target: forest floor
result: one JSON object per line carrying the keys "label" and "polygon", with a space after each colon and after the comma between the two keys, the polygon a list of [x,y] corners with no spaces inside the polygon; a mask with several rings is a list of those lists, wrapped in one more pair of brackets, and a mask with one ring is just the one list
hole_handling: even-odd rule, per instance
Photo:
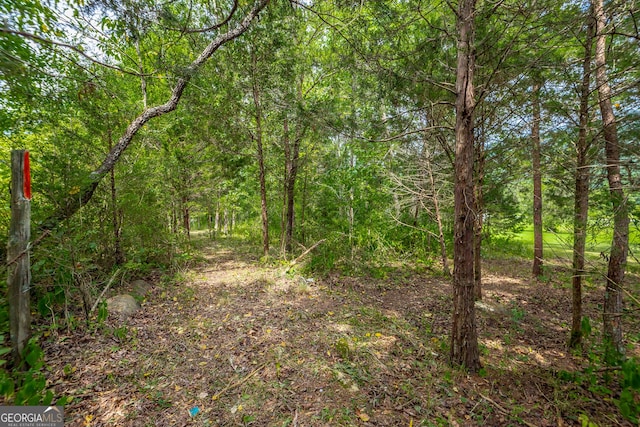
{"label": "forest floor", "polygon": [[[43,345],[49,380],[57,395],[75,398],[65,408],[69,426],[408,426],[574,426],[592,422],[599,426],[633,425],[622,418],[613,400],[619,395],[615,372],[589,372],[587,358],[566,351],[570,315],[570,272],[556,266],[545,281],[537,282],[529,278],[529,262],[514,260],[486,260],[484,282],[484,302],[477,315],[483,370],[473,376],[447,365],[452,302],[450,281],[433,272],[419,272],[409,267],[387,268],[380,278],[333,275],[316,280],[284,272],[284,267],[261,265],[253,247],[229,239],[202,248],[204,259],[196,267],[181,272],[171,281],[157,281],[143,304],[143,309],[125,321],[110,316],[105,323],[92,329],[53,334]],[[588,338],[586,354],[597,355],[599,307],[604,296],[599,286],[586,289],[584,313],[592,319],[592,336]],[[626,330],[639,334],[637,310],[625,317]],[[638,337],[633,336],[630,353],[638,355]]]}

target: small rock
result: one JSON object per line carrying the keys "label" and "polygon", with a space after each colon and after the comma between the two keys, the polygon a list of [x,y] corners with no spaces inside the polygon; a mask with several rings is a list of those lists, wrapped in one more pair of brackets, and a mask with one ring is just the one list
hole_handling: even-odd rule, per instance
{"label": "small rock", "polygon": [[133,294],[138,297],[143,298],[145,297],[152,287],[152,284],[143,280],[135,280],[135,281],[131,283],[132,291]]}
{"label": "small rock", "polygon": [[475,307],[478,311],[485,312],[488,316],[502,317],[506,317],[510,315],[509,310],[505,307],[499,304],[495,304],[487,302],[481,301],[475,301]]}
{"label": "small rock", "polygon": [[140,309],[140,305],[133,296],[125,294],[121,295],[117,295],[107,299],[107,308],[110,313],[112,313],[127,317],[133,314]]}

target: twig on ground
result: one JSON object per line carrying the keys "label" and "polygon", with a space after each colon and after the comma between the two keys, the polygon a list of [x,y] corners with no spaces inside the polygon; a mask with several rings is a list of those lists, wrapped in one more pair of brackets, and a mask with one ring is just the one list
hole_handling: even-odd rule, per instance
{"label": "twig on ground", "polygon": [[252,377],[266,366],[269,362],[266,362],[257,367],[257,368],[242,379],[234,383],[230,384],[214,395],[212,396],[212,400],[217,400],[222,395],[228,391],[241,385],[248,381]]}
{"label": "twig on ground", "polygon": [[121,269],[118,269],[112,276],[107,284],[99,296],[96,300],[88,314],[90,316],[95,310],[100,302],[100,301],[104,295],[110,287],[118,273],[119,273]]}
{"label": "twig on ground", "polygon": [[[510,412],[505,409],[500,405],[496,402],[490,398],[486,396],[481,393],[479,393],[480,396],[488,402],[492,404],[497,409],[505,415],[510,416]],[[521,419],[518,420],[523,423],[529,427],[538,427],[526,421]]]}
{"label": "twig on ground", "polygon": [[285,273],[292,269],[303,257],[304,257],[314,249],[326,240],[327,239],[321,239],[306,250],[300,255],[295,259],[289,263],[289,265],[285,271]]}

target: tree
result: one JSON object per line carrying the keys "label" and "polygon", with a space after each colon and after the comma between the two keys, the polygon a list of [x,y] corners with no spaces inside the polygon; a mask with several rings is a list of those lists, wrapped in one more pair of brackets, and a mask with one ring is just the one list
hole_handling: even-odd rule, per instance
{"label": "tree", "polygon": [[584,44],[584,55],[582,71],[582,81],[580,87],[579,128],[576,144],[575,189],[574,200],[573,257],[572,266],[573,270],[572,279],[572,324],[569,344],[569,348],[575,348],[581,345],[582,337],[582,281],[585,274],[585,251],[587,231],[590,172],[590,162],[588,156],[590,145],[588,132],[592,50],[594,25],[593,18],[589,13],[585,40]]}
{"label": "tree", "polygon": [[266,177],[263,142],[263,128],[262,124],[263,118],[261,104],[261,93],[257,79],[256,73],[257,63],[256,53],[252,51],[252,94],[255,110],[255,131],[252,136],[256,143],[256,157],[258,162],[259,182],[260,189],[261,209],[262,236],[263,254],[265,257],[269,257],[269,230]]}
{"label": "tree", "polygon": [[474,135],[473,131],[474,123],[475,95],[473,82],[475,67],[474,34],[475,0],[460,0],[458,8],[458,58],[456,80],[456,126],[455,185],[454,264],[453,300],[454,306],[450,358],[453,365],[462,366],[474,373],[481,368],[475,319],[474,268],[474,246],[473,242],[474,232],[474,220],[473,216],[474,196],[473,173]]}
{"label": "tree", "polygon": [[599,104],[602,120],[608,182],[613,214],[613,235],[607,273],[603,314],[604,340],[612,358],[616,360],[623,356],[625,351],[622,333],[622,314],[623,284],[627,259],[629,236],[629,221],[627,200],[624,193],[620,165],[620,149],[615,116],[611,99],[612,93],[607,74],[606,45],[606,19],[603,0],[592,0],[592,9],[596,27],[595,36],[596,42],[595,59]]}
{"label": "tree", "polygon": [[542,276],[543,252],[543,233],[542,210],[542,184],[541,161],[540,126],[540,96],[541,84],[537,81],[533,84],[532,93],[532,101],[533,119],[531,131],[532,151],[533,187],[533,214],[534,236],[534,255],[532,271],[534,277],[538,278]]}
{"label": "tree", "polygon": [[488,118],[484,117],[480,120],[481,126],[475,139],[474,154],[474,210],[475,214],[474,229],[474,293],[476,301],[482,300],[482,250],[483,227],[485,210],[484,203],[484,185],[485,163],[486,154],[485,153],[485,143],[486,135],[485,128]]}

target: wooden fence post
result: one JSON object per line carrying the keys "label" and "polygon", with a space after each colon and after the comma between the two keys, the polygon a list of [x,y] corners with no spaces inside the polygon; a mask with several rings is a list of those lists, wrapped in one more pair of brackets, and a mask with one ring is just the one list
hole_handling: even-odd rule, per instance
{"label": "wooden fence post", "polygon": [[24,347],[30,337],[30,294],[31,278],[29,249],[31,210],[30,202],[31,196],[31,189],[29,159],[29,152],[24,150],[12,150],[11,155],[12,181],[11,188],[11,217],[7,253],[8,279],[8,291],[10,314],[10,332],[12,347],[12,354],[15,365],[19,364]]}

